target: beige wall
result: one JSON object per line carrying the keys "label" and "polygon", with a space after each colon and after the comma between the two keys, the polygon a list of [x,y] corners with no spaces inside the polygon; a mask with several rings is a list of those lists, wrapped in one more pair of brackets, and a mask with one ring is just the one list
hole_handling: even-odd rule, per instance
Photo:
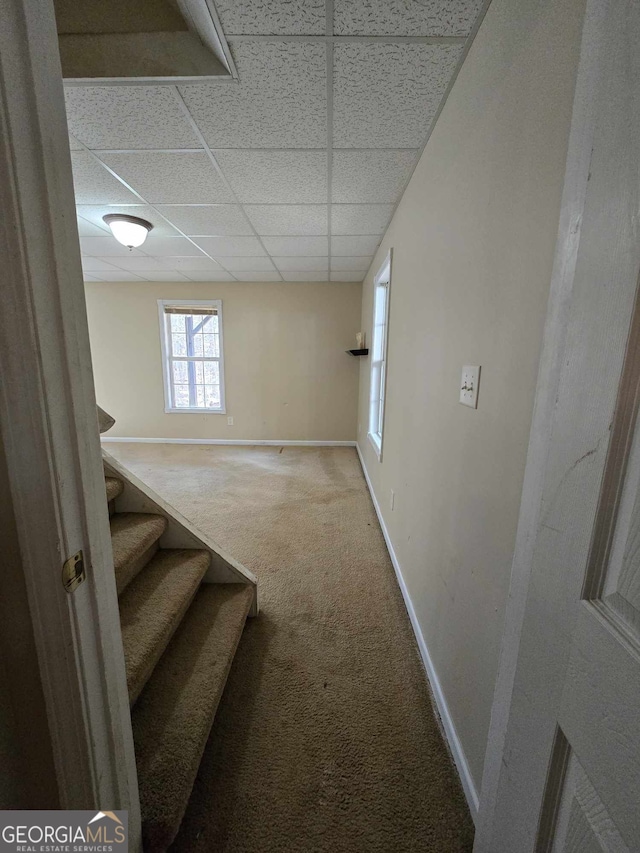
{"label": "beige wall", "polygon": [[[350,283],[86,283],[89,328],[98,403],[117,419],[109,436],[139,437],[348,441],[356,439],[358,361],[344,352],[355,345],[355,334],[360,328],[362,285]],[[165,414],[157,302],[161,298],[222,299],[225,358],[226,414]],[[227,425],[227,416],[234,416],[234,426]]]}
{"label": "beige wall", "polygon": [[[480,786],[516,528],[541,341],[558,221],[584,0],[494,0],[367,277],[363,294],[362,326],[371,334],[372,278],[389,248],[393,247],[387,399],[383,460],[379,463],[366,437],[369,360],[361,365],[359,445],[476,787]],[[462,364],[482,365],[478,410],[457,403]],[[390,510],[390,490],[395,490],[395,510]]]}

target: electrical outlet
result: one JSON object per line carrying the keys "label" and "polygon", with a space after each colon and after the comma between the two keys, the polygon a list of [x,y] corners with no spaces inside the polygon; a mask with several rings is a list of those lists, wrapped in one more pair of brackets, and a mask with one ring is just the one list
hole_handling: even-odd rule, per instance
{"label": "electrical outlet", "polygon": [[227,419],[227,422],[229,426],[233,426],[234,424],[234,420],[233,416],[229,416]]}
{"label": "electrical outlet", "polygon": [[464,405],[476,409],[478,404],[478,392],[480,373],[480,366],[475,366],[465,365],[462,369],[462,373],[460,385],[460,391],[459,402]]}
{"label": "electrical outlet", "polygon": [[395,494],[394,490],[390,490],[390,508],[392,512],[394,510],[395,502]]}

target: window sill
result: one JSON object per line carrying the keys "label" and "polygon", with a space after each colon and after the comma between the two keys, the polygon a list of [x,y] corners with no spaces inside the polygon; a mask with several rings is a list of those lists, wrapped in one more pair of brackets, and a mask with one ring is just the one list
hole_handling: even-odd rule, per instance
{"label": "window sill", "polygon": [[196,408],[171,408],[165,407],[164,412],[170,414],[200,414],[222,415],[226,414],[226,409]]}
{"label": "window sill", "polygon": [[376,453],[378,460],[381,461],[382,455],[382,444],[381,440],[378,436],[368,432],[368,438]]}

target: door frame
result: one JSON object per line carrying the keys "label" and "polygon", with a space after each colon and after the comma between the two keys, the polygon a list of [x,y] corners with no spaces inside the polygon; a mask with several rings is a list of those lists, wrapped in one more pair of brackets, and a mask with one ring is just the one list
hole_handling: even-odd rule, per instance
{"label": "door frame", "polygon": [[[484,765],[474,853],[495,853],[493,837],[501,780],[508,777],[507,737],[522,635],[535,560],[543,535],[546,490],[559,475],[553,464],[560,440],[556,434],[561,416],[565,425],[569,406],[568,380],[575,375],[581,329],[586,333],[594,319],[586,313],[576,319],[574,312],[581,296],[576,273],[593,153],[601,107],[607,95],[619,94],[621,85],[631,87],[635,82],[622,74],[611,59],[611,45],[621,44],[628,0],[587,0],[575,93],[558,232],[525,473],[500,658]],[[586,459],[590,463],[589,487],[594,490],[593,503],[597,504],[610,438],[610,410],[615,408],[616,387],[602,396],[601,422],[593,425],[590,444],[585,454],[584,437],[579,430],[571,444],[573,464],[565,469],[566,478]],[[615,321],[606,326],[616,344],[599,357],[598,371],[621,374],[628,332],[619,308]],[[624,292],[619,304],[633,305],[637,286],[635,281],[617,284]],[[631,192],[621,198],[618,212],[622,221],[630,209]],[[592,362],[582,383],[597,375]],[[557,660],[556,669],[566,666],[566,660]],[[532,823],[536,815],[526,817]],[[555,673],[549,673],[551,683]]]}
{"label": "door frame", "polygon": [[[40,0],[4,0],[0,33],[0,256],[2,272],[2,309],[0,313],[0,428],[27,596],[43,692],[61,808],[129,810],[130,850],[141,850],[137,779],[99,438],[63,90],[53,3]],[[72,594],[64,590],[61,575],[64,560],[82,549],[87,578]]]}

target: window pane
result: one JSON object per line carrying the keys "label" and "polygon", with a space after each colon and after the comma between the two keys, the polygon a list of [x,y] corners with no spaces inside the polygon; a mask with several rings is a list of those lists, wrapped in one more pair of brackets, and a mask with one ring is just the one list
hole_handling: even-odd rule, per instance
{"label": "window pane", "polygon": [[196,390],[196,405],[200,408],[204,408],[205,404],[205,397],[204,386],[197,385]]}
{"label": "window pane", "polygon": [[206,384],[219,385],[220,380],[219,377],[219,364],[216,362],[204,362],[204,380]]}
{"label": "window pane", "polygon": [[210,317],[210,321],[206,331],[208,332],[219,333],[219,319],[218,315]]}
{"label": "window pane", "polygon": [[199,385],[201,385],[205,383],[204,377],[203,362],[194,362],[193,365],[195,378],[195,382]]}
{"label": "window pane", "polygon": [[218,385],[206,385],[205,390],[206,406],[210,408],[220,408],[220,389]]}
{"label": "window pane", "polygon": [[189,408],[189,393],[188,386],[184,385],[176,385],[174,388],[174,404],[176,408]]}
{"label": "window pane", "polygon": [[207,316],[199,318],[202,325],[200,330],[204,333],[211,333],[216,331],[213,326],[214,315],[209,315]]}
{"label": "window pane", "polygon": [[176,383],[188,383],[188,370],[187,363],[182,361],[173,361],[173,381]]}
{"label": "window pane", "polygon": [[180,315],[172,314],[171,316],[170,314],[171,331],[175,333],[184,333],[185,329],[185,319],[184,315]]}
{"label": "window pane", "polygon": [[191,355],[201,357],[204,355],[203,341],[203,337],[200,333],[193,336],[193,350]]}
{"label": "window pane", "polygon": [[172,334],[172,351],[173,355],[180,356],[187,356],[186,339],[184,335],[176,334]]}
{"label": "window pane", "polygon": [[219,357],[219,335],[207,334],[204,337],[204,355],[210,357]]}

